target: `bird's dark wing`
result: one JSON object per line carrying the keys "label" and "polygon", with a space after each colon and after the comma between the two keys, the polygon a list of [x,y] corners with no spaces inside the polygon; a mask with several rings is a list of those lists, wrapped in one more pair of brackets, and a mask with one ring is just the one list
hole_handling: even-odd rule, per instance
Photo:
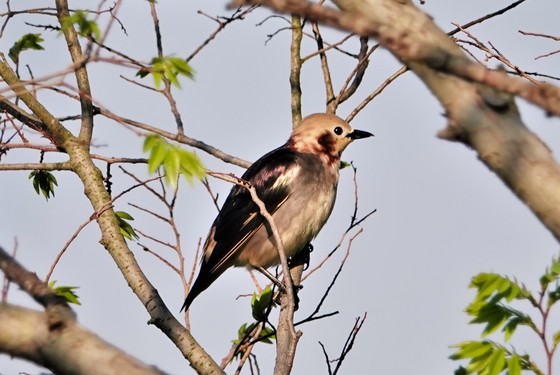
{"label": "bird's dark wing", "polygon": [[[247,189],[241,186],[236,185],[232,189],[213,224],[205,246],[205,251],[198,276],[188,295],[183,308],[187,310],[193,299],[215,281],[225,270],[233,265],[233,261],[238,253],[264,223],[265,219],[259,213],[259,208],[253,201]],[[272,214],[288,199],[290,192],[289,176],[293,176],[292,169],[298,167],[298,155],[284,145],[270,152],[259,159],[243,174],[242,179],[250,182],[265,205],[268,212]]]}
{"label": "bird's dark wing", "polygon": [[[258,230],[265,220],[259,213],[259,208],[253,201],[247,189],[241,186],[234,186],[231,191],[213,225],[213,238],[216,243],[210,255],[205,261],[214,269],[227,262],[231,257],[235,256],[237,250]],[[272,214],[285,202],[290,193],[290,185],[282,180],[292,168],[297,168],[297,155],[287,147],[281,147],[265,155],[257,161],[243,174],[242,178],[250,183],[255,189],[259,197],[265,205],[268,212]]]}

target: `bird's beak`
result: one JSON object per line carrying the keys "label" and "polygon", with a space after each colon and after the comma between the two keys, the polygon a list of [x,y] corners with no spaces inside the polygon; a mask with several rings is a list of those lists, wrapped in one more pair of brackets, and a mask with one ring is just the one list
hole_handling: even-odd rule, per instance
{"label": "bird's beak", "polygon": [[347,135],[347,137],[351,138],[352,140],[370,137],[374,136],[375,135],[369,132],[356,129],[355,128],[352,132]]}

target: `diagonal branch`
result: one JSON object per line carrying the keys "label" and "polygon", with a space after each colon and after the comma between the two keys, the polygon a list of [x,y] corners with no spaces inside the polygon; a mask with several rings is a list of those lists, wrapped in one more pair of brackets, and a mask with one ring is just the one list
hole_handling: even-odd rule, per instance
{"label": "diagonal branch", "polygon": [[46,308],[46,313],[40,312],[6,303],[0,304],[0,352],[27,359],[46,367],[58,374],[76,374],[91,375],[99,373],[110,374],[155,375],[164,373],[155,368],[144,364],[116,348],[76,323],[73,311],[69,308],[64,299],[58,296],[33,273],[28,271],[0,247],[0,268],[9,280],[16,283],[27,293]]}
{"label": "diagonal branch", "polygon": [[[65,37],[68,49],[75,67],[75,75],[79,92],[81,108],[81,117],[82,125],[80,129],[79,139],[83,142],[89,145],[92,139],[93,127],[93,105],[91,99],[92,98],[89,80],[86,67],[87,59],[87,55],[85,58],[80,45],[77,32],[72,24],[66,24],[61,30]],[[70,16],[67,0],[56,0],[57,13],[60,24],[63,25],[63,20]]]}
{"label": "diagonal branch", "polygon": [[[14,92],[32,112],[33,114],[42,124],[41,128],[44,135],[53,141],[56,146],[64,148],[67,141],[73,138],[72,134],[65,128],[59,122],[33,95],[25,86],[24,82],[20,81],[15,73],[5,61],[0,61],[0,75],[2,78],[10,87]],[[5,104],[6,108],[9,107],[9,104]]]}
{"label": "diagonal branch", "polygon": [[16,284],[36,301],[45,307],[49,307],[51,305],[60,305],[67,306],[63,298],[56,295],[51,288],[50,288],[38,278],[36,274],[28,271],[20,264],[0,247],[0,269],[10,281]]}
{"label": "diagonal branch", "polygon": [[429,16],[415,7],[411,1],[377,0],[360,1],[354,0],[339,0],[335,2],[345,11],[341,11],[304,0],[235,0],[233,4],[237,6],[241,3],[260,4],[282,13],[290,13],[306,17],[317,22],[361,35],[375,38],[398,58],[404,62],[422,64],[434,70],[451,74],[468,81],[482,83],[511,94],[517,95],[542,108],[552,115],[560,116],[560,89],[544,82],[537,86],[514,77],[510,77],[503,73],[490,70],[469,60],[453,42],[435,24]]}
{"label": "diagonal branch", "polygon": [[343,12],[303,0],[263,0],[258,2],[278,12],[287,12],[302,15],[312,20],[374,38],[411,69],[423,81],[444,107],[448,121],[448,126],[437,135],[443,139],[461,142],[476,151],[480,160],[498,176],[534,213],[556,238],[560,241],[560,197],[557,193],[560,189],[560,169],[547,146],[532,132],[523,123],[511,94],[519,96],[537,105],[552,115],[560,116],[560,89],[544,82],[537,85],[499,71],[493,71],[469,59],[453,40],[435,24],[427,14],[421,11],[409,0],[336,0]]}

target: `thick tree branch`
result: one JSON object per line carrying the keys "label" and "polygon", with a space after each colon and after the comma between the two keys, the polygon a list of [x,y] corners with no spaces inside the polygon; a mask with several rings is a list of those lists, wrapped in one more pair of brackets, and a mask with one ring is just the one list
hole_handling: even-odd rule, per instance
{"label": "thick tree branch", "polygon": [[52,305],[66,305],[63,299],[55,295],[52,290],[38,278],[36,274],[28,271],[0,247],[0,268],[8,279],[19,286],[23,290],[44,307],[48,307]]}
{"label": "thick tree branch", "polygon": [[42,131],[43,123],[34,115],[28,113],[18,106],[10,101],[9,99],[4,96],[0,95],[0,110],[4,111],[22,123],[37,131]]}
{"label": "thick tree branch", "polygon": [[344,11],[340,11],[304,0],[235,0],[233,4],[237,7],[240,3],[261,4],[279,12],[297,14],[321,23],[361,35],[375,38],[398,58],[405,63],[420,63],[434,70],[448,73],[470,81],[487,84],[498,89],[521,97],[555,115],[560,117],[560,89],[545,83],[536,86],[514,77],[490,70],[469,60],[460,50],[451,39],[442,37],[444,33],[436,26],[428,15],[416,8],[410,0],[337,0],[337,5]]}
{"label": "thick tree branch", "polygon": [[91,90],[86,66],[87,60],[87,56],[85,59],[80,45],[77,32],[72,24],[68,24],[62,28],[64,18],[70,17],[67,0],[56,0],[56,5],[58,18],[61,25],[61,29],[66,41],[68,50],[75,66],[75,75],[79,92],[81,108],[81,119],[82,125],[80,129],[79,139],[86,144],[90,144],[92,138],[93,128],[93,110]]}
{"label": "thick tree branch", "polygon": [[107,249],[126,280],[128,284],[143,304],[150,315],[150,323],[154,324],[167,335],[196,370],[205,373],[223,373],[219,366],[200,346],[192,336],[177,320],[171,313],[164,303],[157,291],[144,274],[120,232],[116,216],[112,209],[102,211],[103,207],[111,204],[111,198],[105,188],[103,177],[89,155],[87,147],[77,146],[68,150],[73,164],[73,169],[80,178],[84,186],[86,195],[90,201],[95,211],[101,213],[97,220],[102,236],[100,243]]}
{"label": "thick tree branch", "polygon": [[[67,141],[73,138],[72,134],[65,128],[59,122],[33,95],[18,78],[14,71],[4,61],[0,61],[0,75],[4,81],[8,84],[13,91],[33,113],[33,114],[42,124],[41,128],[44,135],[53,141],[56,146],[64,148]],[[4,103],[8,109],[9,104]],[[19,115],[23,115],[22,111]]]}
{"label": "thick tree branch", "polygon": [[[95,165],[89,153],[89,143],[75,137],[30,93],[6,63],[0,61],[0,75],[15,93],[44,125],[46,134],[57,146],[64,148],[70,157],[71,168],[79,177],[84,187],[84,191],[95,212],[100,212],[97,222],[101,232],[101,242],[113,258],[130,287],[144,305],[151,317],[150,322],[155,325],[166,334],[197,371],[208,373],[223,373],[219,366],[202,348],[190,334],[175,318],[166,307],[158,293],[142,271],[120,232],[116,216],[111,206],[111,198],[106,189],[102,174]],[[82,116],[88,116],[92,113],[82,113]]]}
{"label": "thick tree branch", "polygon": [[301,82],[300,75],[301,77],[301,69],[303,62],[301,56],[301,44],[303,36],[303,29],[301,17],[293,14],[291,22],[291,27],[292,35],[290,51],[290,60],[291,64],[290,69],[290,76],[289,78],[291,93],[290,97],[291,101],[292,127],[294,128],[301,122],[302,118],[301,97],[302,97]]}
{"label": "thick tree branch", "polygon": [[438,135],[445,139],[459,141],[475,149],[482,161],[504,181],[509,188],[532,210],[556,238],[560,241],[560,197],[557,193],[560,188],[560,168],[553,158],[549,149],[523,124],[514,102],[506,93],[518,95],[541,107],[551,114],[560,115],[560,89],[544,83],[537,85],[529,83],[500,71],[492,71],[468,59],[460,48],[441,30],[435,25],[430,17],[418,9],[408,0],[338,0],[337,4],[343,11],[338,11],[302,0],[264,0],[258,2],[278,11],[299,14],[316,21],[364,35],[374,37],[419,76],[444,107],[449,120],[448,127]]}
{"label": "thick tree branch", "polygon": [[48,368],[55,373],[60,375],[69,374],[74,375],[115,374],[147,375],[164,374],[157,369],[146,365],[107,343],[97,336],[79,325],[73,321],[66,321],[63,327],[53,327],[44,313],[8,304],[0,304],[0,352],[29,360],[37,364]]}
{"label": "thick tree branch", "polygon": [[63,298],[58,296],[33,273],[28,271],[0,247],[0,268],[11,282],[15,283],[38,302],[46,308],[46,314],[36,311],[0,302],[0,352],[27,359],[46,367],[58,374],[139,374],[163,374],[157,369],[147,366],[107,343],[76,323],[74,314]]}

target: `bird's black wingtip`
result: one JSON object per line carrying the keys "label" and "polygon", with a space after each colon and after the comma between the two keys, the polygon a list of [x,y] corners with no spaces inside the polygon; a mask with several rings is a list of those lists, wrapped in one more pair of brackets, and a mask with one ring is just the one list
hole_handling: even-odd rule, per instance
{"label": "bird's black wingtip", "polygon": [[191,303],[194,298],[188,298],[192,296],[191,295],[189,292],[189,294],[185,300],[181,308],[180,313],[185,312],[189,309]]}

